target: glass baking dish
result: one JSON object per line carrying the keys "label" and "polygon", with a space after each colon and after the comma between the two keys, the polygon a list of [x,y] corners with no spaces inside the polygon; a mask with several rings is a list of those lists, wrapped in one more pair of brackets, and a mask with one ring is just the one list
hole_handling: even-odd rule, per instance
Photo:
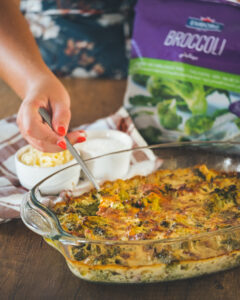
{"label": "glass baking dish", "polygon": [[[136,283],[166,281],[193,277],[228,269],[240,265],[240,225],[210,232],[205,232],[195,235],[190,235],[178,238],[155,240],[132,240],[128,241],[108,240],[87,240],[74,236],[63,230],[56,216],[51,208],[61,197],[62,191],[56,194],[47,194],[40,190],[42,186],[46,187],[49,179],[52,183],[54,178],[61,170],[43,180],[32,189],[24,198],[21,208],[21,217],[27,227],[44,238],[46,242],[58,250],[64,257],[70,269],[77,276],[88,281],[118,283]],[[112,167],[127,155],[131,155],[131,163],[124,178],[130,178],[137,174],[146,175],[158,169],[172,169],[189,167],[205,163],[208,168],[213,168],[217,170],[240,172],[240,143],[236,142],[184,142],[180,143],[163,144],[137,148],[113,153],[86,160],[90,167],[108,165],[103,171],[109,170],[108,179],[112,177],[110,163],[113,162]],[[89,189],[90,185],[87,179],[80,178],[79,185],[71,191],[72,195],[77,196]],[[67,168],[74,168],[74,165]]]}

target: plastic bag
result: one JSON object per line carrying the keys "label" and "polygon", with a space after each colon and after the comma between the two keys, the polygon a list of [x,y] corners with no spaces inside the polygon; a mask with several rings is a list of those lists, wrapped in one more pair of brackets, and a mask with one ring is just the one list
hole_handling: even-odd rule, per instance
{"label": "plastic bag", "polygon": [[240,79],[240,5],[232,1],[168,0],[139,0],[136,8],[136,12],[132,43],[132,50],[129,68],[128,84],[124,100],[124,104],[140,132],[149,144],[169,141],[184,140],[214,140],[235,138],[240,136]]}

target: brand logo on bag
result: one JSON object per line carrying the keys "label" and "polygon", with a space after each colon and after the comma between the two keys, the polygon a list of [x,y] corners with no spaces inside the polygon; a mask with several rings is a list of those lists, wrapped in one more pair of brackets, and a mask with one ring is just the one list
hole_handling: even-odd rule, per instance
{"label": "brand logo on bag", "polygon": [[220,32],[223,30],[224,24],[216,22],[215,21],[215,20],[209,17],[203,17],[199,18],[189,17],[186,24],[186,27],[198,30],[207,31],[215,31]]}

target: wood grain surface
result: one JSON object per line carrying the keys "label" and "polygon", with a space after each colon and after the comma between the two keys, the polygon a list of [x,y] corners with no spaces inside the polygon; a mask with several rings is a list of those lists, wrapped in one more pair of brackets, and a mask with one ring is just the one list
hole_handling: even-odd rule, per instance
{"label": "wood grain surface", "polygon": [[[91,283],[79,279],[72,274],[68,268],[62,255],[45,243],[41,237],[28,230],[20,220],[16,220],[0,225],[0,299],[31,299],[66,299],[99,300],[153,300],[157,299],[172,300],[234,300],[240,299],[240,268],[235,269],[199,278],[171,282],[139,285],[111,285]],[[126,84],[124,81],[67,79],[63,81],[70,93],[72,101],[72,125],[78,125],[93,121],[97,118],[103,117],[116,111],[121,105]],[[1,118],[17,112],[20,102],[16,95],[5,85],[0,82],[0,99],[1,107],[0,114]]]}

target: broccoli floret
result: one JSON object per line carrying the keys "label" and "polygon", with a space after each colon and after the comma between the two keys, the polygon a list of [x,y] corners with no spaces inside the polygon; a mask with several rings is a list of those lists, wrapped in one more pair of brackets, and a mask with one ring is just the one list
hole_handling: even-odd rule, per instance
{"label": "broccoli floret", "polygon": [[164,128],[172,130],[176,130],[177,129],[179,124],[181,124],[182,120],[182,117],[178,115],[177,116],[176,107],[176,100],[174,99],[172,100],[166,100],[161,103],[159,103],[157,107],[158,111],[159,119],[161,124]]}
{"label": "broccoli floret", "polygon": [[163,127],[167,129],[173,130],[177,129],[179,124],[181,124],[182,120],[182,117],[177,115],[176,113],[169,111],[171,112],[169,112],[162,116],[160,120]]}
{"label": "broccoli floret", "polygon": [[147,83],[147,88],[151,95],[155,97],[162,97],[162,98],[167,100],[168,99],[174,98],[177,95],[175,90],[172,86],[172,80],[165,80],[161,78],[151,77],[150,77]]}
{"label": "broccoli floret", "polygon": [[194,83],[182,81],[180,80],[166,79],[155,77],[150,77],[147,83],[147,88],[153,97],[158,97],[164,99],[172,99],[174,98],[179,101],[184,100],[188,107],[190,111],[194,114],[205,114],[207,110],[207,103],[206,98],[205,91],[202,85]]}
{"label": "broccoli floret", "polygon": [[140,134],[141,134],[148,144],[155,144],[159,143],[159,138],[162,134],[160,130],[152,126],[149,126],[146,128],[139,129]]}
{"label": "broccoli floret", "polygon": [[214,121],[214,118],[210,116],[202,115],[196,115],[191,117],[186,121],[184,130],[186,134],[191,135],[199,135],[205,132],[206,131],[210,130],[213,125]]}
{"label": "broccoli floret", "polygon": [[185,112],[190,112],[190,111],[185,101],[179,97],[176,97],[176,105],[178,110]]}
{"label": "broccoli floret", "polygon": [[150,106],[155,106],[160,102],[163,100],[159,98],[150,97],[152,96],[138,95],[134,95],[136,96],[130,97],[129,102],[134,106],[147,106],[152,107]]}
{"label": "broccoli floret", "polygon": [[149,76],[148,75],[140,74],[133,74],[132,76],[132,80],[136,83],[140,85],[145,87],[147,83],[147,81],[149,78]]}

